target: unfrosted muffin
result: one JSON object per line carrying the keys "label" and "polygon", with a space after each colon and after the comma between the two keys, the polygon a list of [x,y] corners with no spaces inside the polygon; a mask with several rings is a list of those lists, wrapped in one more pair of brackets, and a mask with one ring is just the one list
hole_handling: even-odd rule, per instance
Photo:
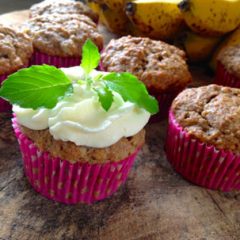
{"label": "unfrosted muffin", "polygon": [[217,68],[215,83],[220,85],[232,87],[240,88],[240,44],[236,45],[227,47],[220,52],[218,57],[217,60],[218,61]]}
{"label": "unfrosted muffin", "polygon": [[34,55],[32,60],[32,64],[42,64],[44,63],[57,66],[58,67],[64,67],[75,66],[80,64],[82,52],[81,50],[83,45],[87,39],[91,39],[98,47],[101,50],[103,46],[103,38],[101,34],[97,31],[96,25],[91,19],[84,15],[68,14],[60,15],[45,15],[33,18],[27,21],[23,27],[25,32],[29,34],[33,40],[34,51]]}
{"label": "unfrosted muffin", "polygon": [[101,55],[101,68],[106,71],[120,72],[124,72],[126,71],[131,73],[138,77],[146,86],[150,92],[158,98],[162,115],[166,114],[173,98],[191,82],[191,76],[186,63],[185,53],[181,50],[175,47],[161,41],[152,40],[148,38],[144,38],[127,36],[116,40],[111,40],[104,50]]}
{"label": "unfrosted muffin", "polygon": [[216,85],[210,85],[203,87],[188,89],[179,94],[173,102],[170,112],[169,128],[166,146],[166,150],[168,158],[176,170],[189,180],[199,185],[214,189],[219,189],[226,191],[240,189],[240,129],[240,90],[234,88],[224,87]]}
{"label": "unfrosted muffin", "polygon": [[[8,75],[24,67],[28,66],[31,57],[33,52],[32,42],[30,38],[25,34],[14,29],[8,26],[0,25],[0,84],[6,79]],[[6,111],[10,109],[10,105],[6,102],[0,99],[0,111]]]}
{"label": "unfrosted muffin", "polygon": [[72,0],[47,0],[33,5],[30,9],[30,17],[35,17],[43,15],[62,14],[76,14],[85,15],[92,19],[93,21],[97,23],[98,21],[98,15],[92,11],[89,7],[81,2],[77,2]]}

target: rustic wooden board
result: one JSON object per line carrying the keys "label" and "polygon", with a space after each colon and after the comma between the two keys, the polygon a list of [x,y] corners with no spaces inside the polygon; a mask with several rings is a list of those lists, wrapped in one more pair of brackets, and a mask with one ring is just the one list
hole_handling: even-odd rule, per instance
{"label": "rustic wooden board", "polygon": [[[190,184],[173,171],[166,158],[163,150],[167,120],[147,126],[147,141],[137,160],[126,184],[111,198],[90,206],[82,205],[68,206],[51,201],[36,193],[31,187],[23,173],[21,158],[17,142],[14,137],[11,127],[10,114],[0,114],[0,240],[54,239],[117,240],[219,240],[240,240],[240,192],[224,193],[207,190]],[[27,12],[4,15],[0,22],[14,20],[14,24],[18,24],[28,16]],[[205,77],[203,72],[193,70],[194,76],[194,85],[202,85],[212,80]]]}

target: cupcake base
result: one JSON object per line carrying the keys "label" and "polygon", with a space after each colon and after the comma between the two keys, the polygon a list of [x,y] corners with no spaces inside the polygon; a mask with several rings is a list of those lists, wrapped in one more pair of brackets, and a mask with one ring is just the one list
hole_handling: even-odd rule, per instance
{"label": "cupcake base", "polygon": [[217,66],[216,75],[214,83],[219,85],[232,87],[235,88],[240,88],[240,79],[234,76],[233,74],[229,73],[221,62],[218,62]]}
{"label": "cupcake base", "polygon": [[21,149],[25,172],[26,175],[29,181],[35,190],[44,196],[50,199],[67,204],[85,203],[90,204],[96,201],[104,199],[110,196],[117,191],[117,190],[126,180],[129,172],[134,162],[134,160],[138,152],[138,150],[133,154],[124,160],[117,162],[110,162],[103,164],[73,163],[57,158],[53,158],[46,152],[42,152],[35,146],[33,142],[29,139],[21,132],[15,119],[13,119],[13,127]]}
{"label": "cupcake base", "polygon": [[224,150],[218,150],[213,146],[208,145],[190,136],[176,121],[171,111],[169,117],[169,124],[165,149],[166,149],[166,154],[168,159],[176,171],[189,181],[200,186],[215,190],[220,190],[225,192],[235,190],[240,190],[240,156]]}
{"label": "cupcake base", "polygon": [[78,66],[80,65],[81,59],[80,57],[62,57],[52,56],[38,52],[34,52],[34,53],[31,60],[31,65],[39,65],[46,64],[55,66],[59,68],[69,67]]}

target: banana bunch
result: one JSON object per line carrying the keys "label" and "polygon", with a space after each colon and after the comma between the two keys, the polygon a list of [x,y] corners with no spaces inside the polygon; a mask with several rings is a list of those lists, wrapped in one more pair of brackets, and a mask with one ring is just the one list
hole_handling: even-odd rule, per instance
{"label": "banana bunch", "polygon": [[88,0],[87,3],[90,8],[94,11],[99,14],[99,18],[100,22],[106,26],[111,32],[122,35],[128,33],[128,26],[130,22],[126,15],[124,11],[124,0]]}
{"label": "banana bunch", "polygon": [[183,40],[183,47],[187,54],[189,61],[194,62],[201,62],[206,60],[209,59],[214,50],[221,39],[217,37],[203,37],[197,34],[190,32],[188,32],[184,35]]}
{"label": "banana bunch", "polygon": [[219,46],[214,53],[212,57],[210,62],[209,63],[209,67],[214,71],[216,70],[217,62],[217,60],[218,56],[222,50],[228,47],[233,46],[240,44],[240,27],[228,36],[225,39]]}
{"label": "banana bunch", "polygon": [[151,38],[165,40],[173,39],[177,33],[181,31],[183,26],[183,18],[181,13],[178,7],[180,0],[136,0],[134,1],[127,1],[125,4],[125,11],[127,15],[131,21],[133,25],[143,36],[147,36]]}
{"label": "banana bunch", "polygon": [[238,27],[240,23],[240,0],[182,0],[178,5],[183,15],[185,21],[189,28],[193,31],[200,34],[204,36],[220,36],[232,31]]}

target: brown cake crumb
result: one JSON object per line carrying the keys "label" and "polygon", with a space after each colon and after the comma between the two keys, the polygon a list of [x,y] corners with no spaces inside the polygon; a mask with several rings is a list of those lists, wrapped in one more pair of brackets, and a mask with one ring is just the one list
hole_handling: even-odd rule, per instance
{"label": "brown cake crumb", "polygon": [[185,54],[182,50],[161,41],[152,40],[148,38],[144,38],[127,36],[116,40],[111,40],[103,52],[101,60],[103,69],[110,72],[129,72],[137,76],[146,85],[148,89],[159,92],[157,93],[168,92],[174,92],[179,90],[185,88],[187,84],[191,82],[191,76],[188,70],[188,67],[186,63]]}
{"label": "brown cake crumb", "polygon": [[217,85],[209,85],[203,87],[188,89],[179,94],[172,104],[172,111],[178,123],[191,135],[203,142],[214,145],[216,148],[221,149],[229,150],[239,154],[240,152],[240,89],[219,86]]}
{"label": "brown cake crumb", "polygon": [[218,57],[218,59],[223,65],[229,73],[233,74],[235,76],[240,79],[240,44],[238,44],[238,45],[226,48],[221,51]]}
{"label": "brown cake crumb", "polygon": [[57,0],[51,1],[47,0],[49,1],[44,1],[37,4],[34,4],[30,9],[30,17],[35,17],[43,15],[62,14],[80,14],[85,15],[92,19],[95,22],[99,21],[98,20],[98,15],[92,11],[89,7],[81,2],[78,2],[70,0]]}
{"label": "brown cake crumb", "polygon": [[23,27],[26,33],[28,33],[33,39],[33,43],[35,50],[39,51],[46,54],[53,56],[66,57],[80,57],[82,53],[81,49],[86,40],[90,39],[97,45],[100,50],[103,46],[103,38],[101,34],[97,31],[96,25],[91,19],[84,15],[68,14],[60,15],[56,15],[45,15],[33,18],[27,21]]}
{"label": "brown cake crumb", "polygon": [[27,66],[32,55],[33,51],[32,42],[30,38],[25,34],[10,27],[6,26],[0,25],[0,75],[7,74],[9,74],[25,66]]}
{"label": "brown cake crumb", "polygon": [[146,131],[142,130],[134,136],[127,138],[123,138],[116,143],[106,148],[93,148],[75,145],[74,143],[70,141],[66,142],[59,140],[54,140],[54,139],[48,130],[32,130],[23,126],[20,126],[21,131],[29,138],[31,139],[40,150],[45,152],[49,152],[51,156],[60,158],[66,160],[70,161],[71,163],[80,162],[87,162],[92,164],[96,163],[117,162],[123,160],[135,152],[138,148],[144,144],[145,140],[145,132]]}

